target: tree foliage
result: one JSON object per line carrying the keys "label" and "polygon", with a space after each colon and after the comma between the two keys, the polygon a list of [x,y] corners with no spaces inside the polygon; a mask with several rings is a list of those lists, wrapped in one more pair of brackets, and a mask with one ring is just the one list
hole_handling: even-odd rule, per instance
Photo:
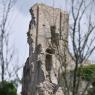
{"label": "tree foliage", "polygon": [[81,71],[81,75],[84,80],[89,81],[95,81],[95,75],[94,77],[95,71],[95,64],[93,64],[86,66],[82,67]]}
{"label": "tree foliage", "polygon": [[17,95],[17,91],[16,88],[13,83],[7,81],[4,81],[0,82],[0,95]]}

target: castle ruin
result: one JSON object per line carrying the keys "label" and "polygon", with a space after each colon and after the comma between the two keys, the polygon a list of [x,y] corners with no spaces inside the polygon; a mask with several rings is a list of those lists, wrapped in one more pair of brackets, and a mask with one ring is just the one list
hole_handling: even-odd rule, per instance
{"label": "castle ruin", "polygon": [[58,8],[54,8],[43,4],[34,4],[30,10],[31,16],[31,20],[29,25],[29,29],[27,33],[27,41],[29,45],[29,57],[28,57],[23,70],[23,74],[22,91],[22,95],[63,95],[63,92],[61,87],[59,84],[59,73],[61,73],[60,67],[61,69],[63,63],[64,66],[66,60],[64,58],[62,64],[60,64],[59,59],[57,55],[59,54],[63,56],[63,57],[68,55],[67,54],[66,50],[68,46],[68,21],[69,17],[67,13],[64,11]]}

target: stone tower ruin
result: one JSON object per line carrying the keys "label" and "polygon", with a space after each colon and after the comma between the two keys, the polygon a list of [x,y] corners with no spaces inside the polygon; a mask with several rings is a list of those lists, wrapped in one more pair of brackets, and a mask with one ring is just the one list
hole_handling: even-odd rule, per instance
{"label": "stone tower ruin", "polygon": [[67,55],[64,52],[68,46],[68,18],[69,18],[68,14],[64,11],[60,9],[51,7],[44,4],[34,4],[30,10],[31,16],[31,20],[29,25],[29,29],[27,33],[27,41],[29,45],[29,57],[28,57],[24,67],[23,69],[23,73],[22,90],[22,95],[63,95],[63,92],[59,84],[59,74],[61,65],[58,59],[58,53],[63,55],[63,56]]}

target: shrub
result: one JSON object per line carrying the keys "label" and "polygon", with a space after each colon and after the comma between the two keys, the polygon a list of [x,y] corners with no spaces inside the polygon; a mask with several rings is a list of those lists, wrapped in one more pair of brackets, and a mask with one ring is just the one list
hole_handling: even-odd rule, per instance
{"label": "shrub", "polygon": [[17,95],[17,91],[16,88],[13,83],[6,81],[2,81],[4,82],[0,82],[0,95]]}
{"label": "shrub", "polygon": [[95,73],[95,64],[93,64],[86,66],[82,67],[81,71],[81,75],[84,80],[89,81],[95,81],[95,75],[94,77]]}

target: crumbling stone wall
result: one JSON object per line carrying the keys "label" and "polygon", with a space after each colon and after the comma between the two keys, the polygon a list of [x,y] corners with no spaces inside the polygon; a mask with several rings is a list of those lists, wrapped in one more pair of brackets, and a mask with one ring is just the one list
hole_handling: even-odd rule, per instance
{"label": "crumbling stone wall", "polygon": [[[60,66],[59,60],[58,60],[56,56],[57,52],[57,48],[55,47],[59,47],[60,51],[60,53],[63,53],[63,50],[67,50],[64,48],[67,48],[68,44],[68,18],[69,18],[67,13],[60,9],[51,7],[43,4],[35,4],[30,10],[32,20],[30,21],[29,28],[27,35],[28,36],[27,40],[29,45],[29,57],[26,62],[23,71],[23,76],[22,91],[22,95],[63,95],[63,92],[61,87],[59,86],[58,81],[58,73]],[[61,20],[60,18],[61,16]]]}

